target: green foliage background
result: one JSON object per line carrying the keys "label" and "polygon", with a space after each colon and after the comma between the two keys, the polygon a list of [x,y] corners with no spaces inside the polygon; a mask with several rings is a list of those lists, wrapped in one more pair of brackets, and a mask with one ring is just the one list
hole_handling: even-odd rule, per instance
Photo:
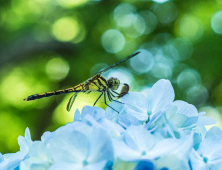
{"label": "green foliage background", "polygon": [[[74,109],[69,113],[65,110],[70,94],[62,95],[24,103],[23,99],[29,95],[71,87],[84,81],[106,65],[111,65],[139,49],[143,49],[150,54],[150,61],[144,65],[145,55],[141,58],[134,58],[139,61],[136,66],[131,62],[127,61],[117,68],[128,73],[129,79],[116,75],[123,82],[128,80],[132,91],[142,91],[145,95],[150,88],[159,78],[165,78],[171,81],[175,89],[176,99],[183,100],[195,105],[201,111],[206,111],[208,115],[218,120],[218,126],[221,126],[222,98],[222,84],[221,80],[222,50],[222,0],[179,0],[162,2],[146,0],[103,0],[99,1],[85,0],[9,0],[0,2],[0,121],[0,153],[16,152],[18,150],[17,137],[23,135],[26,127],[30,128],[33,140],[39,140],[44,131],[51,131],[73,120]],[[145,71],[137,70],[144,67]]]}

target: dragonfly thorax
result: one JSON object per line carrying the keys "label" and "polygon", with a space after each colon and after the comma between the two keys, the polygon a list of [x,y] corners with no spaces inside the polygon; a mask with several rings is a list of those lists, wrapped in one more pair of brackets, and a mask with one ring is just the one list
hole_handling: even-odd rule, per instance
{"label": "dragonfly thorax", "polygon": [[120,81],[116,78],[112,77],[108,79],[108,87],[112,89],[113,90],[117,90],[120,84]]}

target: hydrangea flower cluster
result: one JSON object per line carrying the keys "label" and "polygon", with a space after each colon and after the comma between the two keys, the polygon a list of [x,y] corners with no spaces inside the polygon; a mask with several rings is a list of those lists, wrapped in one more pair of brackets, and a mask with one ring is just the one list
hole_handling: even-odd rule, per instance
{"label": "hydrangea flower cluster", "polygon": [[16,153],[0,155],[0,169],[3,170],[70,170],[165,170],[190,170],[215,170],[222,169],[222,132],[218,127],[214,126],[208,132],[204,126],[216,123],[214,119],[204,116],[204,112],[199,113],[194,106],[183,101],[174,101],[175,94],[171,83],[167,80],[162,79],[155,83],[149,92],[148,97],[138,92],[132,92],[121,98],[122,104],[114,101],[109,104],[114,108],[120,112],[118,113],[108,107],[106,110],[96,107],[86,106],[82,109],[82,113],[77,109],[75,112],[74,121],[69,123],[53,132],[45,132],[42,136],[40,141],[32,141],[28,127],[25,132],[25,137],[18,136],[18,142],[21,150]]}

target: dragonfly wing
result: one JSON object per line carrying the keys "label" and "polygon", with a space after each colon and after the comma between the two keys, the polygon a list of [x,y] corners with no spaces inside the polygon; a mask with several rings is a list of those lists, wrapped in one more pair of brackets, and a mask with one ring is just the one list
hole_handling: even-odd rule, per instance
{"label": "dragonfly wing", "polygon": [[72,96],[71,97],[69,100],[68,104],[67,105],[67,109],[66,107],[67,111],[70,111],[73,104],[78,94],[78,92],[77,92]]}
{"label": "dragonfly wing", "polygon": [[135,56],[141,52],[139,51],[137,52],[136,52],[127,57],[116,63],[108,67],[103,69],[95,74],[95,75],[99,75],[103,73],[116,66],[117,65],[118,65],[127,60]]}

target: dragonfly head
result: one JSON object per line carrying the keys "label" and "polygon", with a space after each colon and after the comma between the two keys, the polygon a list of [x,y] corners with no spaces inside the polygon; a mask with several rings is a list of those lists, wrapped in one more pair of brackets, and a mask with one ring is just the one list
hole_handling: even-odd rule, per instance
{"label": "dragonfly head", "polygon": [[117,90],[120,84],[120,81],[116,78],[112,77],[108,79],[108,87],[112,89],[113,90]]}

